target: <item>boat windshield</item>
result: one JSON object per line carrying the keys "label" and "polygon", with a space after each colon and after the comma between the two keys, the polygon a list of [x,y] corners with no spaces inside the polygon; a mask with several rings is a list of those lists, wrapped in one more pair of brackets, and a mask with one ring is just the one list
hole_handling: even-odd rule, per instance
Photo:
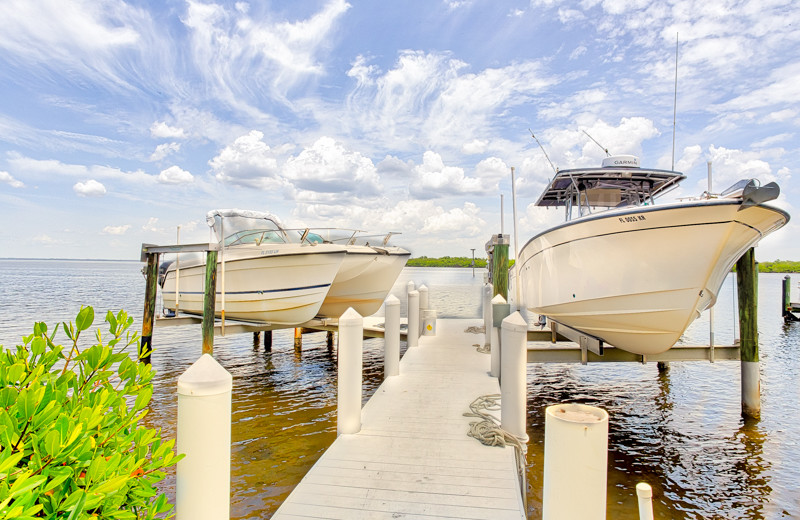
{"label": "boat windshield", "polygon": [[251,244],[260,245],[266,243],[285,243],[284,235],[281,232],[273,230],[248,230],[246,231],[240,231],[226,237],[225,242],[225,247],[238,245]]}
{"label": "boat windshield", "polygon": [[[219,242],[224,235],[226,246],[235,243],[259,243],[263,241],[269,241],[285,242],[285,235],[277,216],[267,213],[245,210],[234,209],[230,210],[214,210],[209,212],[206,217],[207,224],[212,228]],[[271,240],[267,233],[272,233],[272,237],[278,237],[284,235],[280,240]],[[252,237],[245,232],[253,232]]]}

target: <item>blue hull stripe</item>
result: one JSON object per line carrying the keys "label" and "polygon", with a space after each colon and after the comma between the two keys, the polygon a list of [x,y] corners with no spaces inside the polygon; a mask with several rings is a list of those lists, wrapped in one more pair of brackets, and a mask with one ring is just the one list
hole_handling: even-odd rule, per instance
{"label": "blue hull stripe", "polygon": [[[323,284],[308,286],[279,289],[263,290],[241,291],[226,291],[225,294],[230,295],[257,294],[264,294],[280,292],[293,291],[322,288],[328,287],[332,284],[328,283],[329,284]],[[180,294],[184,295],[191,294],[204,294],[204,291],[182,291],[181,289]],[[221,295],[221,291],[217,291],[216,294]]]}

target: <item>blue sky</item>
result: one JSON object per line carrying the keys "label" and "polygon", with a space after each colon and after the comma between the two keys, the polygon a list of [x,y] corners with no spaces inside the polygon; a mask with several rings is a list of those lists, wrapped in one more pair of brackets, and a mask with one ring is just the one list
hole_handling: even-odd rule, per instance
{"label": "blue sky", "polygon": [[[559,168],[599,165],[604,154],[584,130],[614,153],[638,154],[644,166],[671,168],[676,33],[679,43],[675,168],[689,176],[675,196],[697,195],[706,189],[707,161],[712,161],[716,192],[748,176],[781,184],[780,206],[793,214],[800,205],[798,119],[800,111],[800,8],[790,0],[733,1],[566,0],[425,0],[252,2],[75,0],[4,0],[0,5],[0,193],[6,224],[0,230],[0,257],[39,257],[137,259],[141,243],[174,243],[179,225],[182,242],[207,240],[206,211],[235,207],[273,212],[288,226],[344,227],[403,234],[394,240],[417,256],[470,256],[472,247],[480,257],[486,240],[500,228],[500,193],[505,194],[505,230],[511,230],[510,166],[516,167],[520,241],[562,219],[562,213],[532,207],[552,171],[527,130],[531,128]],[[762,242],[757,251],[758,260],[800,259],[799,218]]]}

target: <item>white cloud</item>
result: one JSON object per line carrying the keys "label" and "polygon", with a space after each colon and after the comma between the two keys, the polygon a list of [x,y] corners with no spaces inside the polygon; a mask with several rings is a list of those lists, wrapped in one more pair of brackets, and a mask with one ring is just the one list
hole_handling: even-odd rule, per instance
{"label": "white cloud", "polygon": [[422,164],[415,167],[414,171],[416,179],[410,186],[410,191],[413,196],[422,199],[428,199],[446,195],[469,194],[478,194],[484,190],[480,179],[465,176],[463,168],[451,166],[445,166],[443,160],[439,154],[429,150],[424,153]]}
{"label": "white cloud", "polygon": [[474,139],[474,140],[464,144],[461,149],[463,153],[472,155],[484,153],[489,143],[485,140]]}
{"label": "white cloud", "polygon": [[101,179],[113,179],[141,185],[147,185],[154,183],[154,176],[147,174],[141,170],[131,171],[125,171],[117,168],[101,165],[94,165],[70,164],[52,159],[39,160],[23,156],[15,152],[8,153],[8,162],[16,171],[24,171],[30,176],[39,177],[49,179],[66,176],[75,177],[91,177]]}
{"label": "white cloud", "polygon": [[420,231],[421,234],[433,234],[437,235],[445,233],[458,233],[462,236],[473,237],[478,236],[485,232],[486,226],[486,222],[479,217],[480,210],[476,205],[470,202],[465,202],[462,208],[453,208],[446,211],[440,207],[435,208],[434,213],[426,217],[424,225]]}
{"label": "white cloud", "polygon": [[179,152],[181,144],[176,142],[172,142],[170,143],[164,143],[157,146],[155,151],[151,155],[149,159],[151,161],[159,161],[163,159],[170,154],[174,152]]}
{"label": "white cloud", "polygon": [[5,171],[0,171],[0,183],[5,183],[9,185],[13,188],[23,188],[24,184],[20,181],[16,179],[7,172]]}
{"label": "white cloud", "polygon": [[226,147],[215,157],[209,161],[217,180],[235,185],[265,189],[280,187],[286,185],[279,175],[278,163],[274,152],[263,140],[263,132],[253,130],[247,134],[239,137],[230,145]]}
{"label": "white cloud", "polygon": [[111,226],[107,226],[102,229],[103,234],[116,235],[124,235],[132,226],[125,224],[127,225]]}
{"label": "white cloud", "polygon": [[78,196],[87,197],[100,197],[105,195],[107,191],[104,185],[93,179],[91,179],[85,182],[78,182],[73,186],[73,190]]}
{"label": "white cloud", "polygon": [[158,182],[165,184],[170,184],[174,185],[183,184],[190,184],[195,180],[191,173],[174,165],[161,171],[158,177]]}
{"label": "white cloud", "polygon": [[188,136],[183,128],[170,126],[165,122],[156,121],[151,125],[150,130],[151,136],[155,138],[172,139],[184,139]]}
{"label": "white cloud", "polygon": [[370,197],[376,195],[379,190],[377,170],[371,160],[354,151],[348,150],[340,143],[329,137],[321,137],[310,147],[305,149],[295,157],[288,158],[284,167],[286,178],[292,182],[296,188],[303,191],[301,197],[313,197],[309,192],[336,194],[343,197],[350,193],[360,197]]}

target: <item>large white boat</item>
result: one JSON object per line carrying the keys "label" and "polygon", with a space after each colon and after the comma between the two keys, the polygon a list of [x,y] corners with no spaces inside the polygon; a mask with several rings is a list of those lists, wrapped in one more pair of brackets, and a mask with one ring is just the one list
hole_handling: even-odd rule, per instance
{"label": "large white boat", "polygon": [[[285,326],[297,325],[308,321],[316,316],[346,255],[346,249],[342,245],[294,241],[292,232],[281,228],[276,217],[266,213],[238,210],[216,210],[208,213],[207,222],[213,229],[222,246],[218,254],[216,314],[231,319]],[[197,254],[182,254],[180,258],[166,266],[161,279],[163,305],[165,309],[203,315],[205,268],[205,257]]]}
{"label": "large white boat", "polygon": [[725,276],[742,254],[765,236],[786,224],[790,216],[780,209],[763,204],[779,196],[779,188],[774,182],[761,187],[753,180],[742,181],[719,195],[706,194],[694,199],[655,205],[655,197],[675,187],[685,176],[677,172],[640,168],[636,156],[608,157],[600,168],[564,170],[557,173],[536,204],[542,207],[565,207],[566,222],[531,238],[520,251],[516,269],[521,284],[522,300],[529,311],[592,336],[615,347],[643,355],[660,353],[672,347],[691,323],[704,310],[714,304]]}

